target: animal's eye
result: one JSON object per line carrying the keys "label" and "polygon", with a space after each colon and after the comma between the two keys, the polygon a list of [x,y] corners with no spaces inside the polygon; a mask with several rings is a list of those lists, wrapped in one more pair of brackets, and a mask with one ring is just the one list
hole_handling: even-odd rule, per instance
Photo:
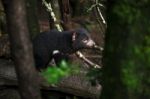
{"label": "animal's eye", "polygon": [[86,39],[83,39],[82,41],[83,43],[87,43],[88,41],[87,37]]}

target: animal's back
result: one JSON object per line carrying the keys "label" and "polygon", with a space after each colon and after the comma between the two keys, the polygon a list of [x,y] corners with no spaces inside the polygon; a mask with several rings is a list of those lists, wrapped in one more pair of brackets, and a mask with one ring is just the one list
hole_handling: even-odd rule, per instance
{"label": "animal's back", "polygon": [[34,55],[35,61],[37,68],[42,66],[46,66],[51,59],[53,57],[49,57],[52,56],[52,52],[54,49],[56,45],[57,39],[60,33],[59,31],[53,30],[52,31],[46,32],[41,33],[36,37],[35,38],[33,41],[33,45]]}

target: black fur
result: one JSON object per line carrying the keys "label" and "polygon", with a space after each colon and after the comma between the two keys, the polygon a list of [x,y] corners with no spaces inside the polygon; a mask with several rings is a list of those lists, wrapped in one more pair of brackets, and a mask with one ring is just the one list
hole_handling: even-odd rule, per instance
{"label": "black fur", "polygon": [[[67,56],[67,54],[70,54],[76,52],[78,50],[86,48],[90,48],[84,42],[83,44],[83,39],[90,39],[90,37],[88,33],[85,29],[81,28],[82,29],[77,29],[73,31],[66,31],[60,32],[56,30],[48,31],[50,32],[41,33],[34,39],[33,44],[34,54],[36,66],[39,70],[39,68],[43,68],[47,67],[48,63],[50,62],[52,58],[55,58],[56,63],[58,63],[59,62],[61,58],[58,57]],[[54,56],[53,51],[58,50],[59,52],[60,53],[55,55]],[[72,41],[74,33],[75,33],[75,39],[76,40]]]}

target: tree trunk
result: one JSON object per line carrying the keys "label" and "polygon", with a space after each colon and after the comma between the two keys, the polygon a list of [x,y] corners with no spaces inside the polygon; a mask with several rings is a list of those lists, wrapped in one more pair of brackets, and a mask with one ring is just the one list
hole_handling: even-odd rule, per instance
{"label": "tree trunk", "polygon": [[38,22],[38,18],[37,5],[37,0],[24,0],[26,1],[27,15],[28,26],[29,28],[29,32],[31,35],[33,39],[39,32],[40,34],[40,30]]}
{"label": "tree trunk", "polygon": [[[126,45],[127,35],[128,34],[124,34],[124,33],[121,29],[117,30],[117,22],[119,21],[114,22],[114,20],[112,23],[113,18],[111,18],[112,14],[112,9],[114,6],[112,2],[108,1],[109,6],[108,7],[107,9],[109,17],[107,21],[108,25],[108,27],[105,37],[106,35],[105,41],[105,45],[103,59],[103,76],[102,78],[103,82],[102,87],[103,85],[102,95],[102,99],[127,99],[126,89],[121,78],[122,77],[121,70],[121,60],[123,59],[124,55],[124,50]],[[125,29],[124,27],[123,31]],[[121,31],[123,32],[118,32]],[[123,34],[120,34],[121,33]]]}
{"label": "tree trunk", "polygon": [[68,30],[72,28],[71,25],[71,16],[70,7],[69,0],[59,0],[60,11],[61,13],[62,26],[64,30]]}
{"label": "tree trunk", "polygon": [[25,4],[25,0],[3,0],[4,7],[5,9],[7,22],[9,35],[10,36],[11,48],[12,56],[15,63],[15,67],[19,81],[18,83],[19,83],[20,92],[22,99],[41,99],[40,97],[40,93],[39,84],[37,80],[37,75],[36,71],[34,67],[34,63],[32,49],[31,41],[29,39],[29,32],[27,26],[26,13]]}

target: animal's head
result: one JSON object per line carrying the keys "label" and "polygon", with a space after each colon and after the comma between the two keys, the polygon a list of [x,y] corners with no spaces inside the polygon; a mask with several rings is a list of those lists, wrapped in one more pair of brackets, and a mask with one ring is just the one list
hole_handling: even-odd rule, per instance
{"label": "animal's head", "polygon": [[77,28],[74,32],[73,30],[72,36],[73,48],[78,50],[81,49],[86,49],[93,48],[95,46],[95,42],[91,39],[90,35],[87,30],[86,30],[82,28],[78,29]]}

